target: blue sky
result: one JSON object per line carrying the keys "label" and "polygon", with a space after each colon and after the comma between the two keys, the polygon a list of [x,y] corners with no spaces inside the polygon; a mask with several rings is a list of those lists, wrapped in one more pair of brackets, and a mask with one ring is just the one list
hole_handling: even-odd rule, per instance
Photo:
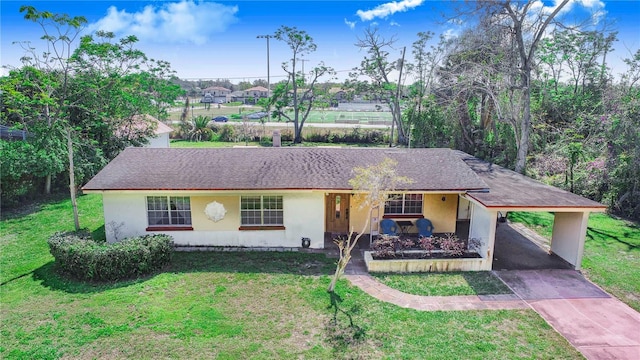
{"label": "blue sky", "polygon": [[[393,57],[399,58],[404,45],[408,53],[417,33],[427,31],[455,36],[464,25],[443,21],[442,13],[449,13],[455,3],[448,1],[403,0],[391,1],[226,1],[30,1],[1,0],[0,5],[1,16],[0,31],[0,57],[2,65],[19,66],[23,50],[13,41],[30,41],[36,46],[42,33],[38,25],[24,20],[19,10],[20,5],[33,5],[39,10],[85,16],[89,22],[87,32],[101,28],[113,31],[119,36],[136,35],[140,40],[137,47],[150,57],[169,61],[179,77],[190,79],[229,78],[233,82],[266,78],[266,39],[256,39],[257,35],[272,34],[280,25],[295,26],[310,33],[317,45],[317,51],[307,56],[305,67],[311,67],[321,61],[337,70],[339,80],[344,80],[349,70],[358,65],[364,55],[353,45],[368,26],[375,26],[383,36],[395,36],[397,52]],[[599,25],[606,21],[619,31],[615,53],[610,58],[610,64],[616,69],[621,69],[621,59],[640,47],[640,1],[575,0],[563,15],[568,19],[582,19],[590,14],[598,14]],[[271,82],[279,81],[283,72],[279,65],[291,57],[284,43],[271,39],[270,44]],[[543,6],[553,6],[554,0],[545,0]]]}

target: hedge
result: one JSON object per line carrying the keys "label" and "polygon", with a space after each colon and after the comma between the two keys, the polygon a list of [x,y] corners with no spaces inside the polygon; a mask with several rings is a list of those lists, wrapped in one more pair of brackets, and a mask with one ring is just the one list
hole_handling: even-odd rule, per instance
{"label": "hedge", "polygon": [[56,233],[48,239],[48,244],[57,266],[60,271],[68,275],[81,280],[104,281],[112,281],[136,277],[148,274],[161,268],[170,262],[173,251],[173,237],[164,234],[150,235],[126,239],[122,241],[110,244],[100,244],[92,240],[87,234],[77,233]]}

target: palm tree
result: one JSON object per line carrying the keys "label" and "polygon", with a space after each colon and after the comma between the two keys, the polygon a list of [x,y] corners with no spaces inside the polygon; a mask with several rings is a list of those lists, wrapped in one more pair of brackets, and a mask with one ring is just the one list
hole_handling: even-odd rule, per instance
{"label": "palm tree", "polygon": [[207,127],[210,121],[209,117],[202,115],[200,115],[193,118],[191,122],[191,128],[188,134],[190,141],[207,141],[211,140],[212,134],[212,130]]}

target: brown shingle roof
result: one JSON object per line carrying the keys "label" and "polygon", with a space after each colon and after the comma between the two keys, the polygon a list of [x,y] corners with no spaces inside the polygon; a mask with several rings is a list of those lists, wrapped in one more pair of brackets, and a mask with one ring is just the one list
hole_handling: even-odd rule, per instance
{"label": "brown shingle roof", "polygon": [[348,180],[353,177],[352,169],[379,163],[387,156],[398,161],[398,174],[415,180],[404,190],[445,191],[483,190],[488,187],[451,149],[396,149],[374,148],[292,148],[239,148],[185,149],[127,148],[84,186],[83,190],[216,190],[319,189],[350,190]]}
{"label": "brown shingle roof", "polygon": [[534,208],[593,208],[599,210],[606,209],[604,205],[572,193],[540,182],[505,168],[484,161],[460,151],[454,151],[489,187],[489,192],[468,194],[486,207],[501,208],[525,207]]}

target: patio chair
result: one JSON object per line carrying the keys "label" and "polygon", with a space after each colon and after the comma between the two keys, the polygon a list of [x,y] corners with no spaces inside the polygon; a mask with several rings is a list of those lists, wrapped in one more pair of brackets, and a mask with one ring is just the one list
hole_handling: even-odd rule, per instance
{"label": "patio chair", "polygon": [[425,218],[421,218],[416,220],[416,229],[417,227],[419,233],[419,237],[428,237],[432,235],[433,234],[433,230],[434,228],[430,220],[429,220]]}
{"label": "patio chair", "polygon": [[384,219],[380,221],[381,232],[382,234],[395,236],[398,235],[398,230],[399,228],[395,221],[391,219]]}

